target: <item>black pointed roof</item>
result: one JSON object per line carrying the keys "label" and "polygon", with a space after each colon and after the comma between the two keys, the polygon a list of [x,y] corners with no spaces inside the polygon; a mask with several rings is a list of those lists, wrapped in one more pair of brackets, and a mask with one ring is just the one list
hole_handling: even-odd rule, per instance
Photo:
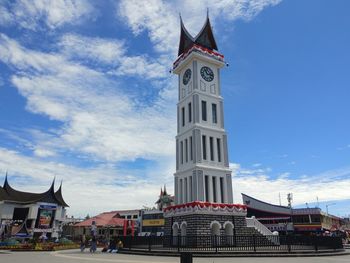
{"label": "black pointed roof", "polygon": [[182,20],[181,15],[180,17],[181,29],[179,47],[178,54],[179,56],[186,51],[192,46],[195,44],[199,45],[206,48],[210,50],[218,50],[216,42],[213,34],[212,29],[210,22],[210,21],[208,14],[205,22],[202,28],[195,38],[191,36],[191,35],[186,29]]}
{"label": "black pointed roof", "polygon": [[64,200],[62,194],[62,181],[61,184],[59,188],[55,193],[55,195],[56,199],[60,202],[62,206],[66,207],[70,207],[69,206]]}
{"label": "black pointed roof", "polygon": [[42,193],[32,193],[19,191],[12,188],[8,182],[7,174],[6,176],[3,187],[0,187],[0,201],[9,201],[21,203],[31,203],[40,202],[55,203],[64,207],[68,207],[62,196],[62,187],[60,187],[55,193],[54,188],[55,179],[52,183],[50,188],[46,192]]}

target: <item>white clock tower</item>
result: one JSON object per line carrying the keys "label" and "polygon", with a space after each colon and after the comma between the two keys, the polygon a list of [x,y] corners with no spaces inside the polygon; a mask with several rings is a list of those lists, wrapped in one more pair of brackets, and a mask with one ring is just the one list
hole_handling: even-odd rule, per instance
{"label": "white clock tower", "polygon": [[173,72],[179,76],[179,100],[177,106],[176,164],[175,183],[175,204],[183,204],[198,201],[203,202],[232,204],[233,199],[231,171],[229,167],[227,144],[227,136],[224,128],[223,99],[221,95],[220,76],[220,69],[225,65],[224,56],[217,52],[218,49],[212,31],[208,16],[205,24],[196,37],[192,37],[185,28],[181,19],[181,33],[178,57],[173,66]]}
{"label": "white clock tower", "polygon": [[[179,100],[177,106],[176,167],[176,171],[174,175],[175,189],[175,205],[164,208],[165,225],[164,232],[166,236],[172,236],[165,245],[172,246],[177,245],[196,248],[206,246],[208,241],[204,236],[214,236],[216,241],[213,245],[221,244],[228,245],[243,243],[245,239],[237,241],[234,236],[262,235],[255,227],[260,222],[254,221],[254,227],[247,227],[246,217],[247,213],[247,206],[239,204],[233,204],[233,193],[231,172],[228,159],[227,135],[224,128],[223,99],[221,95],[220,70],[225,64],[223,55],[219,53],[208,16],[205,23],[196,37],[192,37],[185,28],[181,19],[181,31],[178,57],[173,66],[173,72],[179,76]],[[219,236],[225,236],[224,240]]]}

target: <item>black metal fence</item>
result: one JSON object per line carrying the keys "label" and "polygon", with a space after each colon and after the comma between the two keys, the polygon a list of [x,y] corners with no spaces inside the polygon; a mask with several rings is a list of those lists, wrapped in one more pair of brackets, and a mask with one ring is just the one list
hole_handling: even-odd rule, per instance
{"label": "black metal fence", "polygon": [[336,250],[343,248],[342,240],[341,237],[315,236],[296,236],[292,235],[282,236],[260,236],[256,235],[250,236],[211,236],[201,235],[197,236],[134,236],[120,237],[124,245],[124,249],[129,250],[135,250],[140,249],[146,251],[167,251],[182,252],[186,251],[193,252],[207,252],[214,253],[236,251],[258,252],[279,251],[283,252],[306,251]]}

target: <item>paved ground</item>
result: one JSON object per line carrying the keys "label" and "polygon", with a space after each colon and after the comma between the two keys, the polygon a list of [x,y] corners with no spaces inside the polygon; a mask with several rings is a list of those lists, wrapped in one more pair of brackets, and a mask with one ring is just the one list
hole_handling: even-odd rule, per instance
{"label": "paved ground", "polygon": [[[69,250],[71,251],[49,252],[20,252],[0,253],[0,263],[77,263],[92,262],[101,263],[105,262],[132,263],[150,262],[151,263],[179,263],[181,259],[173,257],[162,257],[140,256],[116,254],[107,254],[101,253],[91,254],[87,252],[81,253],[75,250]],[[281,263],[279,262],[288,263],[292,263],[296,262],[301,263],[341,263],[350,262],[350,255],[346,255],[342,256],[311,257],[285,258],[211,258],[210,257],[204,258],[194,258],[194,263],[251,263]]]}

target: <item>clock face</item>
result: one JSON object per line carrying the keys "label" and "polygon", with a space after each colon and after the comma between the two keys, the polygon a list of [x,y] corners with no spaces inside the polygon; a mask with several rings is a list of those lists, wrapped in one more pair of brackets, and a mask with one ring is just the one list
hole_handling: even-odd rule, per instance
{"label": "clock face", "polygon": [[183,84],[186,85],[187,85],[189,81],[191,78],[191,69],[187,69],[184,74],[183,77]]}
{"label": "clock face", "polygon": [[214,78],[214,74],[212,70],[208,67],[207,66],[203,66],[200,71],[200,73],[203,79],[207,81],[207,82],[211,82]]}

